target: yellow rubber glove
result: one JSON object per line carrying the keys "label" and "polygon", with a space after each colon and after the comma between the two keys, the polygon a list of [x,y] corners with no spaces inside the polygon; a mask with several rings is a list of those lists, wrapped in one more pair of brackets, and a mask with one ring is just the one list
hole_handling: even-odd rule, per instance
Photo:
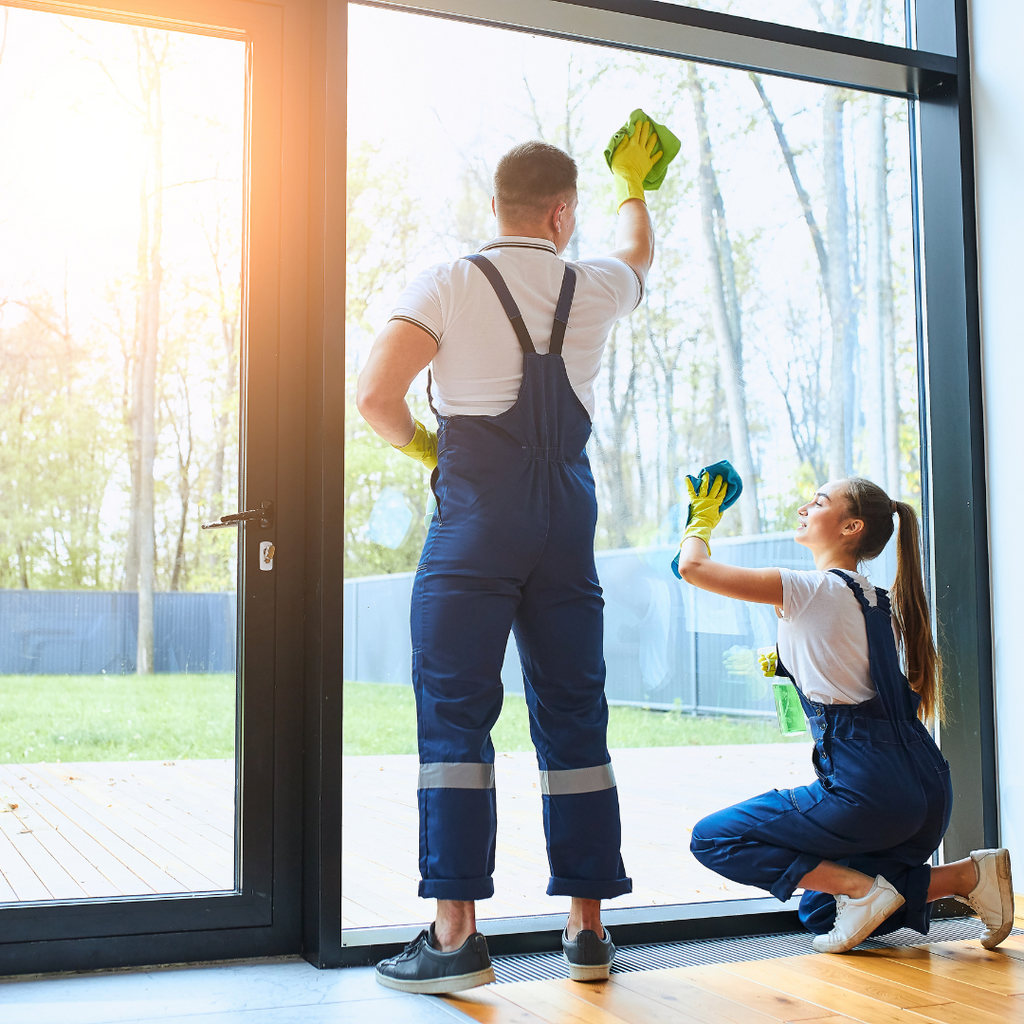
{"label": "yellow rubber glove", "polygon": [[422,463],[431,473],[438,463],[437,453],[438,439],[436,432],[429,431],[420,421],[415,420],[415,431],[414,436],[410,442],[404,446],[392,445],[400,452]]}
{"label": "yellow rubber glove", "polygon": [[705,542],[710,556],[710,534],[720,521],[722,517],[721,505],[725,498],[728,485],[722,476],[716,476],[712,482],[707,472],[701,475],[699,489],[695,491],[692,480],[687,476],[687,488],[690,499],[688,519],[683,538],[698,537]]}
{"label": "yellow rubber glove", "polygon": [[777,668],[778,656],[776,649],[771,650],[763,653],[758,651],[758,659],[763,675],[767,677],[775,677]]}
{"label": "yellow rubber glove", "polygon": [[651,130],[650,122],[644,121],[635,126],[633,135],[625,137],[619,145],[612,157],[611,167],[614,177],[616,207],[617,211],[627,199],[634,198],[646,202],[643,182],[654,165],[662,156],[661,150],[656,151],[658,139],[657,134]]}

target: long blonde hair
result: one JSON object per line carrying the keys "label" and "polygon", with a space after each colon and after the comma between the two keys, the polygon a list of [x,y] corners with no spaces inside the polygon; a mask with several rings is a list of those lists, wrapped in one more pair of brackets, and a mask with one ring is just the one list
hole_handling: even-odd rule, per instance
{"label": "long blonde hair", "polygon": [[924,582],[918,521],[914,508],[905,502],[891,500],[879,486],[863,478],[851,477],[843,482],[849,514],[865,522],[860,542],[854,553],[859,562],[870,560],[880,555],[894,531],[893,514],[898,515],[899,525],[897,536],[897,571],[891,591],[891,605],[910,687],[920,696],[919,717],[925,721],[941,719],[943,707],[940,657],[935,646]]}

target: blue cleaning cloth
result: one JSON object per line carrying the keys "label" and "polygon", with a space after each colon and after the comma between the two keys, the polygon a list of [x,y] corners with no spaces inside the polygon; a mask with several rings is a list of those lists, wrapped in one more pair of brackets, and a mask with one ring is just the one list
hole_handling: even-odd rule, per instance
{"label": "blue cleaning cloth", "polygon": [[[691,482],[695,491],[699,491],[701,479],[706,472],[711,483],[720,475],[726,483],[726,496],[721,506],[722,512],[733,505],[742,493],[742,480],[729,461],[721,460],[713,464],[703,468],[695,475],[688,475],[687,479]],[[671,565],[674,576],[682,578],[678,570],[679,558],[678,551]],[[688,510],[687,519],[687,525],[691,516]]]}

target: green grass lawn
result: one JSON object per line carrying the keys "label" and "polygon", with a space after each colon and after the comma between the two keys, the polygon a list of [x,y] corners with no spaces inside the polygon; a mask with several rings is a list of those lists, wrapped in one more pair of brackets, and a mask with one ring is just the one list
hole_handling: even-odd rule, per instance
{"label": "green grass lawn", "polygon": [[[612,706],[610,710],[609,747],[614,748],[765,743],[799,741],[808,737],[782,737],[774,720],[695,716],[673,712],[661,712],[632,707]],[[345,755],[412,754],[417,753],[414,695],[410,686],[349,682],[344,683],[343,748]],[[532,750],[525,699],[506,694],[501,715],[492,734],[495,749],[505,752]]]}
{"label": "green grass lawn", "polygon": [[150,675],[49,676],[35,675],[0,676],[0,763],[91,761],[163,760],[233,757],[234,753],[235,713],[235,678],[233,674],[158,674]]}
{"label": "green grass lawn", "polygon": [[[156,674],[149,676],[0,676],[0,763],[201,759],[230,757],[234,755],[235,681],[232,674]],[[616,706],[610,709],[609,746],[613,748],[785,742],[773,720],[708,717]],[[344,752],[349,755],[416,754],[415,700],[409,686],[344,682]],[[492,737],[497,751],[532,750],[524,698],[508,694]]]}

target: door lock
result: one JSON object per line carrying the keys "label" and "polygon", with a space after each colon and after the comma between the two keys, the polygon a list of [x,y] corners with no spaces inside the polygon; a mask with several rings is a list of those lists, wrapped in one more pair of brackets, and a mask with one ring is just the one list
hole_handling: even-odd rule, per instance
{"label": "door lock", "polygon": [[259,567],[261,571],[271,571],[273,568],[273,564],[275,552],[275,545],[269,541],[261,541],[260,547]]}
{"label": "door lock", "polygon": [[258,522],[260,527],[265,529],[272,528],[274,521],[274,503],[270,501],[263,501],[260,508],[222,516],[219,521],[201,524],[203,530],[225,528],[248,522]]}

